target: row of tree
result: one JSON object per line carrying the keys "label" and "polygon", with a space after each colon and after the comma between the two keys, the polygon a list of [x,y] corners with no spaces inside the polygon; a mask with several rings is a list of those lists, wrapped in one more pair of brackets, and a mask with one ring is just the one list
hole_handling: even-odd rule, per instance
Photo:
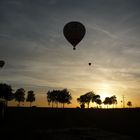
{"label": "row of tree", "polygon": [[102,102],[100,98],[100,95],[97,95],[92,91],[88,92],[86,94],[82,95],[78,98],[77,97],[77,101],[80,103],[81,108],[85,108],[85,104],[87,104],[88,109],[91,101],[93,104],[94,102],[99,105],[103,104],[102,103],[106,105],[110,105],[114,104],[112,105],[117,104],[117,99],[115,95],[110,97],[106,97],[104,101]]}
{"label": "row of tree", "polygon": [[65,104],[70,104],[72,99],[72,97],[70,93],[67,89],[62,89],[64,90],[56,90],[48,91],[47,94],[47,100],[50,105],[51,102],[53,108],[54,102],[58,108],[58,105],[59,103],[63,105],[63,109]]}
{"label": "row of tree", "polygon": [[[18,102],[18,105],[19,107],[22,101],[23,103],[26,99],[27,102],[30,102],[30,107],[33,101],[34,102],[36,98],[35,97],[34,91],[32,90],[31,90],[27,92],[27,96],[25,99],[25,90],[22,88],[17,89],[14,93],[13,90],[11,86],[7,84],[3,83],[0,83],[0,97],[1,99],[5,99],[7,105],[9,100],[10,101],[14,99],[14,100]],[[64,90],[56,90],[48,91],[47,94],[47,100],[49,104],[52,103],[52,108],[54,104],[54,102],[57,106],[58,108],[58,103],[61,103],[63,105],[63,109],[66,103],[68,104],[72,103],[70,101],[72,100],[72,96],[71,95],[67,89],[62,89]]]}
{"label": "row of tree", "polygon": [[[18,106],[20,106],[20,103],[25,101],[30,102],[30,107],[32,104],[32,102],[34,102],[36,98],[35,97],[34,91],[31,90],[27,92],[27,96],[25,99],[25,90],[22,88],[17,89],[14,93],[13,90],[11,86],[7,84],[3,83],[0,83],[0,97],[1,99],[5,99],[8,104],[8,101],[13,100],[13,99],[18,102]],[[113,108],[116,103],[117,105],[117,97],[114,95],[110,97],[106,97],[103,102],[100,98],[100,95],[95,94],[93,91],[91,91],[81,95],[78,99],[77,97],[77,102],[79,103],[81,108],[85,108],[85,106],[86,104],[88,109],[89,107],[91,102],[94,103],[95,103],[100,106],[101,106],[101,104],[107,105],[108,108],[108,105],[113,105]],[[51,103],[53,108],[54,107],[54,103],[58,108],[58,104],[62,104],[62,105],[64,109],[65,104],[70,104],[72,99],[72,97],[70,93],[67,89],[62,89],[64,90],[55,90],[49,91],[45,94],[47,94],[47,99],[49,106]],[[132,106],[132,102],[130,101],[129,100],[127,104],[130,108]]]}
{"label": "row of tree", "polygon": [[35,96],[34,91],[31,90],[27,92],[27,96],[25,99],[25,90],[22,88],[17,89],[14,93],[13,90],[11,86],[7,84],[3,83],[0,83],[0,98],[5,99],[7,105],[9,100],[10,101],[14,99],[18,102],[18,106],[20,106],[20,103],[25,101],[26,100],[28,102],[30,102],[30,107],[32,103],[33,102],[35,101]]}
{"label": "row of tree", "polygon": [[18,102],[18,106],[20,106],[20,103],[25,101],[26,100],[28,102],[30,102],[30,108],[32,104],[32,102],[36,101],[35,100],[35,95],[33,90],[29,90],[27,93],[27,97],[25,99],[25,90],[23,88],[19,88],[19,90],[18,88],[14,94],[14,98],[16,102],[17,101]]}

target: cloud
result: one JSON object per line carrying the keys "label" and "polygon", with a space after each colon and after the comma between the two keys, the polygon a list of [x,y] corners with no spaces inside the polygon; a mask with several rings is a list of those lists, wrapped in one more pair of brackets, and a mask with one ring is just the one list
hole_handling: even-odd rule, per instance
{"label": "cloud", "polygon": [[[140,1],[136,0],[131,0],[125,1],[119,0],[115,1],[109,0],[104,1],[98,0],[91,1],[91,0],[84,1],[78,0],[62,0],[60,1],[56,0],[40,1],[36,0],[32,1],[18,0],[0,0],[0,31],[1,29],[0,38],[0,58],[5,60],[6,64],[2,71],[1,79],[6,82],[10,82],[15,88],[19,87],[32,88],[38,91],[38,89],[44,92],[48,89],[59,88],[70,88],[77,96],[83,92],[93,89],[100,89],[101,83],[106,82],[110,83],[114,89],[117,88],[123,91],[124,87],[137,89],[140,77],[139,76],[139,69],[140,65],[139,62],[140,58],[139,51],[139,35],[140,22],[139,18],[140,10],[138,5]],[[87,31],[85,37],[77,46],[77,50],[73,51],[70,43],[63,37],[63,28],[65,24],[72,20],[77,20],[82,22],[85,26]],[[89,62],[93,63],[91,67],[87,66]],[[131,87],[128,87],[129,83]]]}

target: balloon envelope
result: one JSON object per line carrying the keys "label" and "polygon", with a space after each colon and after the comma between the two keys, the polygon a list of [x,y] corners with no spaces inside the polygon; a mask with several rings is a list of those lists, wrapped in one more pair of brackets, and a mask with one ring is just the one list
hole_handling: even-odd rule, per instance
{"label": "balloon envelope", "polygon": [[0,67],[2,68],[4,66],[5,62],[6,61],[0,60]]}
{"label": "balloon envelope", "polygon": [[77,48],[75,48],[78,43],[82,40],[86,32],[86,30],[83,24],[79,22],[75,21],[73,21],[68,23],[64,26],[63,33],[64,35],[67,40],[73,45],[73,49],[75,50]]}
{"label": "balloon envelope", "polygon": [[91,65],[91,63],[87,63],[89,64],[90,67]]}

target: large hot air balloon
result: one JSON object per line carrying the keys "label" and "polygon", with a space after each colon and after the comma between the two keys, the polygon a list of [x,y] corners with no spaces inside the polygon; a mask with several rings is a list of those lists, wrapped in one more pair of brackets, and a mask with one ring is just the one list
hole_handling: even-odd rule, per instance
{"label": "large hot air balloon", "polygon": [[0,60],[0,68],[1,68],[5,65],[5,61],[4,60]]}
{"label": "large hot air balloon", "polygon": [[82,40],[86,32],[86,30],[83,24],[79,22],[75,21],[73,21],[68,23],[64,26],[63,33],[64,35],[67,40],[72,44],[73,48],[74,51],[76,49],[76,45]]}

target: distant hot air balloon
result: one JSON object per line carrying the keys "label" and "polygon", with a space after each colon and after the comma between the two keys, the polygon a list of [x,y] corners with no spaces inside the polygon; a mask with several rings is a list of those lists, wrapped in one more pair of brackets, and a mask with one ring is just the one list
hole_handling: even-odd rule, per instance
{"label": "distant hot air balloon", "polygon": [[1,68],[5,65],[5,61],[4,60],[0,60],[0,68]]}
{"label": "distant hot air balloon", "polygon": [[73,21],[68,23],[64,26],[63,33],[65,37],[72,45],[73,46],[73,50],[76,50],[76,46],[83,38],[86,32],[85,26],[81,23],[76,21]]}
{"label": "distant hot air balloon", "polygon": [[91,65],[91,63],[87,63],[89,64],[90,67]]}

